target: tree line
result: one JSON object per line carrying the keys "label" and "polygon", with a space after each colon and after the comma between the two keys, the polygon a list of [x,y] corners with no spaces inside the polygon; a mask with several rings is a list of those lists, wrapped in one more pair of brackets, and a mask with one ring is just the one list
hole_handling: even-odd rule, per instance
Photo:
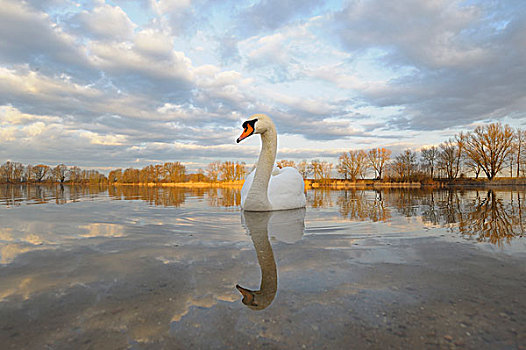
{"label": "tree line", "polygon": [[[341,153],[336,164],[316,159],[310,161],[304,160],[297,163],[290,160],[279,160],[276,165],[281,168],[287,166],[295,167],[305,179],[310,178],[323,183],[332,181],[336,172],[341,179],[354,181],[371,177],[377,180],[392,181],[425,181],[429,179],[445,178],[450,180],[470,176],[476,178],[484,174],[489,180],[506,172],[509,177],[523,177],[526,173],[526,152],[525,148],[526,132],[500,123],[493,123],[476,127],[472,132],[460,133],[436,146],[426,147],[416,151],[408,149],[391,159],[391,150],[384,148],[375,148],[368,150],[352,150]],[[27,182],[32,183],[51,182],[66,183],[157,183],[239,181],[243,179],[249,170],[244,162],[220,161],[210,162],[205,169],[199,169],[194,173],[189,173],[184,164],[177,162],[169,162],[146,166],[140,169],[132,168],[111,170],[107,176],[95,170],[84,170],[76,166],[57,165],[53,167],[44,164],[34,165],[26,165],[16,162],[7,161],[0,168],[0,183],[16,183]]]}
{"label": "tree line", "polygon": [[82,169],[77,166],[67,166],[63,164],[59,164],[53,167],[45,164],[31,165],[32,164],[25,165],[18,162],[7,161],[0,166],[0,183],[44,183],[48,182],[86,184],[96,184],[103,183],[107,180],[105,175],[96,170],[90,170]]}
{"label": "tree line", "polygon": [[[369,173],[374,173],[373,177],[378,180],[397,181],[425,181],[429,179],[445,179],[452,180],[470,176],[476,179],[484,175],[489,181],[497,176],[524,177],[526,173],[526,155],[525,148],[526,132],[519,129],[515,130],[508,125],[503,125],[499,122],[485,125],[477,126],[474,131],[465,133],[461,132],[437,146],[425,147],[416,152],[408,148],[392,159],[390,150],[383,148],[376,148],[369,150],[353,150],[341,153],[336,169],[342,178],[354,181],[359,178],[364,179]],[[329,172],[321,169],[332,169],[333,165],[327,162],[320,162],[316,165],[313,161],[308,169],[315,179],[324,180]]]}
{"label": "tree line", "polygon": [[354,181],[371,177],[377,180],[392,181],[418,181],[423,182],[435,179],[444,179],[453,180],[459,178],[471,177],[478,179],[481,175],[491,180],[497,176],[522,177],[526,176],[526,152],[525,148],[526,132],[520,129],[514,130],[510,126],[498,123],[477,126],[472,132],[461,132],[436,146],[425,147],[417,151],[406,149],[395,157],[391,158],[392,151],[385,148],[375,148],[368,150],[352,150],[341,153],[337,165],[327,161],[313,160],[309,162],[303,161],[296,165],[291,161],[279,161],[277,166],[295,166],[304,178],[311,178],[322,183],[332,181],[335,169],[341,179]]}
{"label": "tree line", "polygon": [[96,170],[84,170],[76,166],[67,166],[63,164],[52,166],[42,164],[36,165],[27,165],[17,162],[8,161],[0,166],[0,183],[62,183],[85,184],[99,184],[106,183],[110,184],[157,183],[200,182],[235,181],[244,179],[246,172],[245,163],[228,161],[210,163],[206,169],[200,169],[194,173],[188,173],[185,165],[179,162],[168,162],[160,164],[148,165],[140,169],[134,168],[120,169],[112,169],[107,176]]}

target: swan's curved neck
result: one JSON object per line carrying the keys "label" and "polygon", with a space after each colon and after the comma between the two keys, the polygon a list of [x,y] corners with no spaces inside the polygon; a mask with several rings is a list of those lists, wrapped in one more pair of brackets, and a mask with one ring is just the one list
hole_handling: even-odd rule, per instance
{"label": "swan's curved neck", "polygon": [[259,290],[250,290],[238,285],[235,287],[243,294],[243,303],[252,309],[256,310],[260,310],[264,309],[270,305],[274,299],[277,291],[277,285],[278,279],[276,262],[273,253],[272,247],[269,240],[268,231],[269,222],[273,212],[244,212],[242,216],[253,243],[256,253],[261,272],[261,281]]}
{"label": "swan's curved neck", "polygon": [[[251,236],[256,252],[261,271],[261,281],[259,291],[256,291],[256,294],[259,294],[259,302],[263,308],[269,305],[274,299],[277,289],[277,268],[271,244],[270,245],[267,228],[266,226],[265,229],[259,232],[251,232]],[[268,223],[268,217],[267,219],[267,225]]]}
{"label": "swan's curved neck", "polygon": [[262,144],[260,153],[253,182],[246,199],[245,204],[245,210],[269,210],[272,208],[268,198],[268,185],[272,172],[276,156],[277,146],[277,133],[275,127],[273,126],[260,135]]}

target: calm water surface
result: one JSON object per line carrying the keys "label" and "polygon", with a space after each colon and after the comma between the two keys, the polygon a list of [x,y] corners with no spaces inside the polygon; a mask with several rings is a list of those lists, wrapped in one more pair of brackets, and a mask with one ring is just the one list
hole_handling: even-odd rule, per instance
{"label": "calm water surface", "polygon": [[5,186],[0,186],[0,341],[2,348],[29,349],[287,348],[425,348],[526,349],[526,225],[526,192],[522,190],[489,190],[443,191],[419,190],[309,191],[307,209],[267,213],[241,213],[239,207],[240,193],[233,189],[191,189],[136,187]]}

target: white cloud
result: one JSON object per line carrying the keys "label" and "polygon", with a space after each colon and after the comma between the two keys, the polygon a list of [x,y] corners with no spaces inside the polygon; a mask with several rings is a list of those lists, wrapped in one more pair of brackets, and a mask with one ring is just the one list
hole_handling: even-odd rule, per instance
{"label": "white cloud", "polygon": [[153,59],[170,59],[173,53],[173,40],[171,36],[167,34],[157,30],[150,29],[146,29],[137,33],[137,34],[134,40],[135,46],[137,50],[146,56],[149,56]]}
{"label": "white cloud", "polygon": [[19,94],[33,97],[40,100],[46,100],[49,102],[61,100],[66,96],[77,98],[87,98],[92,99],[102,97],[103,93],[87,85],[82,85],[74,82],[66,76],[63,75],[51,77],[38,72],[29,70],[27,66],[23,65],[15,68],[0,67],[0,91],[5,96],[11,94]]}
{"label": "white cloud", "polygon": [[128,43],[124,42],[117,44],[97,42],[93,42],[88,46],[92,54],[91,60],[94,66],[112,74],[137,74],[154,79],[176,80],[184,82],[190,82],[192,77],[190,72],[191,66],[191,61],[181,52],[173,51],[169,53],[165,60],[154,60],[144,54],[144,48],[140,51]]}
{"label": "white cloud", "polygon": [[191,0],[150,0],[152,6],[156,11],[158,15],[162,15],[170,12],[174,12],[183,10],[189,8],[190,4],[191,4]]}
{"label": "white cloud", "polygon": [[96,6],[90,11],[83,10],[73,18],[73,25],[79,25],[81,30],[85,33],[87,32],[96,38],[102,40],[129,40],[132,38],[134,30],[136,26],[129,18],[125,12],[119,6],[112,6],[102,2],[97,6]]}
{"label": "white cloud", "polygon": [[112,134],[108,135],[102,135],[94,132],[88,131],[80,131],[79,133],[81,137],[88,139],[91,144],[98,145],[117,146],[125,144],[127,139],[125,135],[116,135]]}
{"label": "white cloud", "polygon": [[[355,1],[336,6],[332,3],[261,0],[248,5],[233,1],[217,2],[210,0],[182,1],[149,0],[139,4],[97,1],[89,4],[50,0],[42,2],[5,0],[0,9],[0,31],[11,34],[0,37],[0,157],[26,162],[33,161],[36,148],[42,160],[74,162],[86,166],[125,166],[139,159],[138,165],[153,159],[206,163],[206,159],[252,159],[258,147],[233,147],[240,122],[253,113],[263,112],[273,117],[282,136],[298,142],[286,145],[291,156],[295,147],[303,156],[320,144],[321,149],[384,146],[395,137],[412,145],[425,143],[481,121],[508,120],[520,126],[526,116],[526,67],[526,15],[516,0],[501,4],[474,1],[468,4],[452,0],[425,2],[409,0],[394,3],[386,0]],[[100,154],[109,150],[108,156],[101,160]]]}
{"label": "white cloud", "polygon": [[49,69],[53,67],[42,67],[43,59],[54,65],[65,64],[73,68],[85,65],[85,55],[81,47],[77,45],[74,37],[63,31],[61,27],[54,22],[47,13],[37,11],[24,2],[7,0],[2,3],[0,11],[0,32],[11,34],[0,36],[0,44],[2,48],[0,52],[0,60],[12,64],[26,64],[31,62],[35,67]]}
{"label": "white cloud", "polygon": [[22,113],[17,109],[9,105],[5,105],[0,107],[0,124],[5,125],[22,125],[26,124],[30,122],[38,121],[55,122],[61,122],[63,119],[55,116],[37,115]]}
{"label": "white cloud", "polygon": [[26,126],[22,128],[22,131],[28,136],[32,137],[40,135],[46,131],[47,127],[43,122],[37,122]]}
{"label": "white cloud", "polygon": [[16,140],[17,128],[10,126],[3,126],[1,127],[0,128],[0,139],[4,142],[9,142],[14,141]]}
{"label": "white cloud", "polygon": [[480,8],[476,6],[465,5],[458,1],[432,1],[424,2],[416,0],[409,0],[399,1],[395,3],[384,0],[375,0],[366,2],[352,2],[340,13],[335,16],[337,31],[347,48],[359,50],[372,46],[380,46],[392,51],[394,56],[401,55],[399,59],[406,59],[417,64],[422,64],[433,67],[445,67],[471,64],[485,58],[487,52],[483,47],[464,39],[469,35],[470,26],[475,24],[482,14]]}

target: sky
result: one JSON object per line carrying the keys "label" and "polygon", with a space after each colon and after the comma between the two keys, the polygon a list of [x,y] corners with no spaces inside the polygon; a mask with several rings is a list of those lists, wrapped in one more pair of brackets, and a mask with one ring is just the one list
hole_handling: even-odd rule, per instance
{"label": "sky", "polygon": [[415,150],[444,141],[461,131],[471,130],[477,125],[497,121],[526,129],[526,2],[522,0],[495,1],[409,0],[313,1],[272,0],[252,1],[226,0],[0,0],[0,162],[17,161],[25,164],[72,165],[104,171],[179,160],[191,171],[217,160],[255,163],[261,142],[256,136],[236,145],[242,122],[254,113],[266,113],[275,121],[279,136],[278,159],[305,160],[319,159],[337,162],[338,155],[347,150],[386,147],[396,153],[408,148]]}

